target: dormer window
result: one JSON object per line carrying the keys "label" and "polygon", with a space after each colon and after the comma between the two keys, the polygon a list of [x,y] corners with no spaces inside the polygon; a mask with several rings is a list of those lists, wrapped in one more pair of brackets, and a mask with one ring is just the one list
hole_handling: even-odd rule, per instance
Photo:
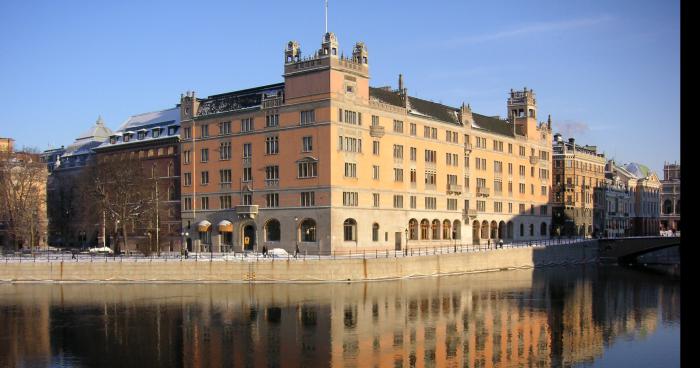
{"label": "dormer window", "polygon": [[176,133],[177,129],[178,128],[174,126],[170,126],[169,128],[168,126],[168,135],[174,135]]}
{"label": "dormer window", "polygon": [[128,142],[130,140],[131,134],[130,132],[129,134],[125,134],[123,137],[123,142]]}
{"label": "dormer window", "polygon": [[155,138],[159,137],[161,132],[161,128],[157,128],[153,129],[152,133],[152,137]]}
{"label": "dormer window", "polygon": [[146,134],[147,133],[143,131],[139,131],[137,134],[137,139],[140,140],[144,139]]}
{"label": "dormer window", "polygon": [[117,136],[111,136],[110,139],[110,144],[115,144],[117,141]]}

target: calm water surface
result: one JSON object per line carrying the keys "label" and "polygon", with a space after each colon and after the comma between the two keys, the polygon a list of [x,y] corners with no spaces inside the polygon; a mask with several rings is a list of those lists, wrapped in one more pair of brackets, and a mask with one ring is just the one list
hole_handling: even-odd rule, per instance
{"label": "calm water surface", "polygon": [[619,267],[577,266],[383,282],[340,284],[212,284],[190,285],[154,284],[113,285],[105,284],[0,284],[0,367],[278,367],[568,367],[676,367],[680,365],[680,283],[677,278]]}

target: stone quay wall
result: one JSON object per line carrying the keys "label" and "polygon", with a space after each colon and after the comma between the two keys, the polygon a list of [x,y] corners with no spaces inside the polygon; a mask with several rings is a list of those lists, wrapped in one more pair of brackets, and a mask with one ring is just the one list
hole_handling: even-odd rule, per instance
{"label": "stone quay wall", "polygon": [[226,282],[230,283],[253,282],[336,282],[384,280],[495,271],[501,270],[594,262],[598,260],[598,245],[596,240],[581,243],[540,247],[507,248],[484,251],[401,257],[373,258],[317,259],[261,259],[257,261],[227,261],[222,259],[206,260],[146,260],[142,261],[96,260],[92,262],[57,261],[53,262],[18,262],[0,263],[0,282],[169,282],[176,283],[199,282]]}

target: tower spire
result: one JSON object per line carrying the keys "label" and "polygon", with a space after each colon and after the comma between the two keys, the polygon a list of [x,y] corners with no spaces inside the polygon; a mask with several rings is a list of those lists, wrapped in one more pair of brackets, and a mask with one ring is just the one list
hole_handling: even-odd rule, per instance
{"label": "tower spire", "polygon": [[323,33],[328,33],[328,0],[325,0],[325,32]]}

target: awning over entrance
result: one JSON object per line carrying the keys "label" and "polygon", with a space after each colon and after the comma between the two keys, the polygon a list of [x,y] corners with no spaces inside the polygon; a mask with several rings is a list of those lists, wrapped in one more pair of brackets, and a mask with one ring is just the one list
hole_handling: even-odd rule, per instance
{"label": "awning over entrance", "polygon": [[200,232],[204,232],[208,231],[211,225],[211,223],[205,220],[203,220],[197,224],[198,230]]}
{"label": "awning over entrance", "polygon": [[222,220],[218,225],[218,230],[220,233],[225,232],[233,232],[233,225],[230,221],[224,220]]}

